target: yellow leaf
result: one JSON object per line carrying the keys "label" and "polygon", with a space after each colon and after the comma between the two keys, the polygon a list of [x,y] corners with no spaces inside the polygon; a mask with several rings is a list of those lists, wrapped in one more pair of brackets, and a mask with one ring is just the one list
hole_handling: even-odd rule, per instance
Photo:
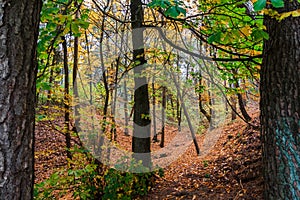
{"label": "yellow leaf", "polygon": [[279,21],[280,21],[288,17],[293,13],[291,12],[285,12],[280,14]]}
{"label": "yellow leaf", "polygon": [[297,10],[293,11],[292,12],[292,16],[295,17],[299,17],[300,15],[300,9]]}
{"label": "yellow leaf", "polygon": [[252,32],[252,30],[250,26],[248,25],[240,29],[241,33],[245,36],[248,37]]}

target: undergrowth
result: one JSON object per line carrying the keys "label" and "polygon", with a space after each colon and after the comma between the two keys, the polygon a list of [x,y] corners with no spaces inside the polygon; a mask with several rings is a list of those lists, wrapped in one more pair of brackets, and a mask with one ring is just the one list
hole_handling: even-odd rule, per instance
{"label": "undergrowth", "polygon": [[[68,161],[68,166],[58,170],[47,179],[42,182],[35,184],[34,191],[34,199],[38,200],[55,199],[62,198],[68,194],[73,199],[91,200],[95,199],[112,200],[116,200],[120,199],[124,200],[128,199],[129,200],[138,196],[142,196],[147,194],[154,182],[155,177],[159,176],[163,176],[163,170],[159,169],[155,171],[143,173],[130,173],[130,168],[143,168],[142,164],[131,159],[130,165],[129,166],[122,164],[122,159],[116,167],[116,169],[103,166],[87,157],[87,155],[83,150],[77,149],[73,155],[73,159]],[[129,158],[121,158],[125,160]],[[119,169],[122,168],[122,171],[117,169]]]}

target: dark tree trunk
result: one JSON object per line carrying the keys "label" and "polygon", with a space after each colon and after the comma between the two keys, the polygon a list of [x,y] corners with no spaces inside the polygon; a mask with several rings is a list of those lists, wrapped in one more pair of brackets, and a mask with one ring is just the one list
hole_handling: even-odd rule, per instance
{"label": "dark tree trunk", "polygon": [[[231,120],[235,120],[237,117],[237,102],[236,95],[231,95],[229,101],[230,99],[231,109]],[[230,84],[230,87],[234,89],[235,87],[235,85],[234,84]]]}
{"label": "dark tree trunk", "polygon": [[129,132],[128,128],[129,124],[128,107],[128,102],[127,104],[128,100],[127,87],[127,82],[125,79],[124,84],[124,111],[125,125],[124,134],[127,136],[129,136]]}
{"label": "dark tree trunk", "polygon": [[177,116],[176,114],[177,118],[178,130],[180,133],[181,129],[181,121],[182,113],[182,109],[180,105],[180,101],[178,97],[177,96],[176,105]]}
{"label": "dark tree trunk", "polygon": [[200,112],[205,116],[209,123],[211,123],[211,115],[204,109],[202,95],[204,91],[204,87],[202,82],[202,78],[203,79],[201,74],[199,74],[197,87],[196,88],[196,93],[198,93],[198,104]]}
{"label": "dark tree trunk", "polygon": [[172,115],[174,121],[176,118],[176,112],[175,114],[176,111],[174,103],[173,96],[172,94],[169,94],[169,98],[168,98],[170,101],[171,106],[172,110]]}
{"label": "dark tree trunk", "polygon": [[156,96],[155,81],[155,77],[153,77],[152,82],[152,107],[153,113],[152,117],[153,127],[153,133],[154,135],[152,141],[154,142],[158,142],[158,137],[157,137],[158,135],[156,129],[157,129],[156,122]]}
{"label": "dark tree trunk", "polygon": [[[73,67],[73,75],[72,73],[73,79],[73,96],[75,105],[74,106],[74,126],[73,130],[77,133],[81,131],[79,128],[79,104],[78,100],[79,96],[77,82],[78,63],[79,47],[79,38],[80,37],[76,36],[74,38],[74,48]],[[76,21],[79,17],[79,10],[77,10],[75,15]],[[79,6],[78,5],[76,0],[74,3],[75,7]]]}
{"label": "dark tree trunk", "polygon": [[237,106],[236,105],[237,101],[236,100],[236,96],[234,95],[233,94],[230,98],[230,102],[232,106],[231,115],[231,120],[235,120],[237,117],[237,113],[236,115],[237,110]]}
{"label": "dark tree trunk", "polygon": [[[52,65],[50,68],[49,83],[50,86],[52,86],[52,85],[54,78],[53,79],[54,74],[53,67],[55,64],[55,58],[53,58]],[[52,92],[51,88],[48,90],[47,99],[47,104],[49,104],[51,99]]]}
{"label": "dark tree trunk", "polygon": [[[226,116],[228,114],[229,110],[229,106],[227,101],[227,97],[223,95],[224,100],[225,104]],[[227,82],[228,81],[224,80],[224,84],[223,87],[226,88],[227,88]]]}
{"label": "dark tree trunk", "polygon": [[[54,74],[53,68],[50,69],[49,85],[52,86],[53,82],[53,78]],[[52,92],[51,87],[48,91],[47,98],[47,104],[49,104],[51,99]]]}
{"label": "dark tree trunk", "polygon": [[104,58],[103,53],[103,46],[104,30],[104,26],[105,18],[103,18],[102,23],[101,29],[100,44],[100,58],[102,74],[103,82],[105,90],[105,99],[103,111],[103,118],[101,127],[102,131],[102,133],[105,133],[106,131],[106,125],[108,110],[110,94],[109,91],[109,87],[107,77],[107,71],[105,68]]}
{"label": "dark tree trunk", "polygon": [[196,137],[194,129],[190,119],[189,114],[186,107],[182,97],[182,95],[179,88],[180,85],[175,76],[172,76],[172,78],[175,84],[177,92],[178,100],[179,98],[180,102],[182,102],[181,106],[183,110],[185,116],[190,130],[191,131],[191,135],[193,139],[193,142],[195,146],[195,150],[196,150],[198,157],[200,154],[200,150]]}
{"label": "dark tree trunk", "polygon": [[67,158],[72,159],[72,156],[70,151],[71,145],[70,125],[70,106],[69,87],[69,72],[68,65],[67,44],[66,39],[63,35],[62,39],[63,43],[62,42],[63,50],[63,57],[64,75],[64,131],[65,135],[66,145],[67,151],[66,149],[67,154]]}
{"label": "dark tree trunk", "polygon": [[[263,60],[261,72],[261,100],[260,104],[261,112],[261,128],[263,151],[263,159],[265,186],[265,192],[264,196],[266,200],[273,199],[300,199],[300,121],[299,117],[300,109],[300,51],[299,47],[300,43],[299,35],[300,35],[300,17],[289,17],[284,19],[280,22],[273,18],[265,16],[264,23],[270,38],[264,44]],[[297,0],[285,0],[285,7],[279,10],[280,13],[296,10],[300,8],[300,6]]]}
{"label": "dark tree trunk", "polygon": [[134,80],[135,84],[134,99],[134,126],[132,142],[132,150],[134,153],[134,158],[138,161],[142,161],[143,165],[147,167],[151,167],[150,145],[151,139],[150,130],[150,112],[148,90],[148,84],[145,76],[141,74],[145,64],[146,64],[145,55],[143,44],[144,44],[143,37],[143,32],[141,28],[143,27],[143,11],[142,4],[141,0],[131,0],[130,10],[131,10],[132,39],[133,49],[133,62],[135,66],[134,71],[135,76]]}
{"label": "dark tree trunk", "polygon": [[113,135],[113,140],[116,141],[117,139],[117,135],[116,122],[115,118],[116,108],[117,97],[118,89],[117,85],[118,83],[118,76],[120,61],[120,57],[118,57],[116,61],[115,73],[114,82],[114,88],[113,93],[114,91],[113,98],[112,106],[111,112],[112,110],[111,115],[112,124],[111,127],[111,135]]}
{"label": "dark tree trunk", "polygon": [[165,121],[166,115],[165,117],[166,109],[166,89],[165,85],[162,89],[162,112],[161,110],[162,114],[161,112],[162,116],[162,122],[161,137],[160,147],[162,148],[164,147],[165,135]]}
{"label": "dark tree trunk", "polygon": [[[215,100],[210,91],[210,89],[208,91],[209,104],[209,108],[210,122],[209,120],[210,124],[210,130],[213,130],[215,127],[215,122],[214,118],[215,114],[215,111],[213,107],[215,103]],[[208,88],[212,88],[211,87],[212,84],[209,80],[208,82]]]}
{"label": "dark tree trunk", "polygon": [[35,83],[37,70],[36,59],[36,45],[38,34],[39,14],[42,2],[35,0],[30,1],[22,0],[16,1],[1,1],[0,5],[0,33],[1,37],[0,54],[0,145],[0,199],[21,199],[28,200],[33,199],[32,195],[33,189],[34,151],[34,129]]}
{"label": "dark tree trunk", "polygon": [[[247,112],[242,94],[238,91],[237,90],[237,94],[239,106],[241,112],[245,120],[245,121],[249,122],[251,119],[251,118]],[[240,86],[238,80],[236,80],[236,88],[240,88]]]}
{"label": "dark tree trunk", "polygon": [[252,119],[249,115],[245,107],[245,105],[242,94],[241,93],[237,93],[238,101],[240,110],[245,120],[246,121],[248,122]]}

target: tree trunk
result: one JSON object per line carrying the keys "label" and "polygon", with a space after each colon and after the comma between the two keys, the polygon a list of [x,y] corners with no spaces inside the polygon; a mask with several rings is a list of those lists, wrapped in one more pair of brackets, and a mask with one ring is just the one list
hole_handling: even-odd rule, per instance
{"label": "tree trunk", "polygon": [[116,123],[115,116],[116,110],[116,106],[118,91],[118,86],[117,88],[118,80],[118,76],[120,61],[120,57],[118,57],[116,61],[115,73],[114,82],[114,88],[113,92],[114,92],[112,100],[111,113],[111,121],[112,119],[111,132],[110,130],[112,137],[113,135],[113,140],[116,141],[117,139],[117,134]]}
{"label": "tree trunk", "polygon": [[237,117],[237,113],[236,115],[237,110],[237,106],[236,105],[237,101],[236,100],[236,96],[234,95],[233,94],[230,98],[230,102],[232,106],[231,115],[231,119],[232,121],[236,119]]}
{"label": "tree trunk", "polygon": [[[153,136],[154,134],[152,141],[154,142],[158,142],[158,135],[156,129],[157,129],[156,122],[156,96],[155,81],[155,77],[153,77],[152,80],[152,107],[153,113],[152,117],[153,127]],[[154,67],[155,69],[155,66]]]}
{"label": "tree trunk", "polygon": [[176,118],[176,112],[175,114],[176,111],[174,103],[173,96],[172,94],[169,94],[169,98],[168,98],[170,101],[171,106],[172,110],[172,115],[174,122]]}
{"label": "tree trunk", "polygon": [[167,88],[164,86],[163,85],[162,92],[162,112],[161,110],[162,114],[161,112],[162,116],[162,122],[161,137],[160,147],[162,148],[164,147],[165,135],[165,123],[166,115],[165,117],[166,113],[165,115],[166,111],[166,92]]}
{"label": "tree trunk", "polygon": [[[50,68],[49,83],[50,87],[52,87],[53,82],[54,80],[53,75],[54,77],[54,72],[53,68],[56,64],[55,55],[52,61],[52,66]],[[51,97],[52,93],[52,89],[50,88],[48,91],[47,98],[47,104],[50,104]]]}
{"label": "tree trunk", "polygon": [[141,0],[131,0],[130,10],[131,10],[132,39],[133,49],[133,62],[135,66],[134,71],[135,76],[134,80],[135,84],[134,99],[134,126],[132,142],[132,150],[134,153],[134,158],[138,161],[142,161],[144,167],[151,167],[150,144],[151,140],[150,129],[150,112],[148,90],[148,84],[145,76],[141,74],[145,64],[146,64],[144,48],[144,43],[143,32],[141,28],[143,27],[143,11],[142,4]]}
{"label": "tree trunk", "polygon": [[72,159],[72,156],[70,151],[71,145],[70,126],[70,107],[69,88],[69,73],[68,64],[67,45],[66,39],[63,35],[62,39],[63,43],[62,42],[63,50],[63,57],[64,75],[64,131],[65,135],[66,145],[67,151],[66,149],[67,157],[67,158]]}
{"label": "tree trunk", "polygon": [[237,93],[238,101],[240,110],[245,120],[246,121],[248,122],[252,119],[249,115],[245,107],[244,101],[241,93]]}
{"label": "tree trunk", "polygon": [[211,115],[204,109],[202,95],[204,91],[204,87],[205,87],[203,84],[202,79],[203,79],[201,74],[199,74],[197,88],[196,86],[196,91],[194,92],[198,93],[198,104],[200,112],[205,116],[209,123],[210,125],[211,121]]}
{"label": "tree trunk", "polygon": [[215,100],[212,94],[211,93],[212,84],[209,80],[208,82],[208,89],[209,87],[208,91],[209,105],[210,124],[210,125],[209,129],[212,130],[215,128],[215,121],[214,119],[215,115],[215,111],[213,107],[214,107],[215,101]]}
{"label": "tree trunk", "polygon": [[[242,94],[238,91],[237,90],[237,94],[239,106],[241,112],[245,120],[246,121],[248,122],[252,119],[247,112]],[[235,88],[236,87],[238,89],[240,88],[239,81],[240,80],[236,80]]]}
{"label": "tree trunk", "polygon": [[[75,104],[74,107],[74,126],[73,130],[77,133],[81,131],[79,127],[79,96],[77,82],[78,63],[79,51],[79,38],[80,37],[76,36],[74,38],[74,48],[73,67],[73,96]],[[77,20],[79,17],[79,10],[77,10],[75,14],[75,19]],[[79,6],[78,5],[76,0],[74,3],[75,7]]]}
{"label": "tree trunk", "polygon": [[33,0],[31,1],[20,0],[16,1],[0,1],[0,32],[1,36],[0,57],[0,149],[0,199],[21,199],[28,200],[32,199],[33,186],[34,154],[34,129],[35,83],[37,70],[36,59],[36,45],[38,34],[39,14],[42,2]]}
{"label": "tree trunk", "polygon": [[180,133],[181,129],[181,123],[182,111],[182,107],[180,105],[181,102],[180,101],[178,97],[177,96],[176,104],[177,108],[176,106],[177,116],[176,114],[177,118],[178,130]]}
{"label": "tree trunk", "polygon": [[128,128],[129,124],[128,107],[128,102],[127,104],[128,100],[127,87],[127,82],[128,81],[124,80],[124,111],[125,125],[124,134],[127,136],[129,136],[129,132]]}
{"label": "tree trunk", "polygon": [[193,139],[193,144],[194,142],[196,152],[199,157],[200,153],[200,150],[196,137],[194,129],[190,119],[189,114],[186,107],[182,97],[182,95],[179,88],[181,88],[178,86],[180,86],[178,81],[177,80],[175,76],[172,76],[172,78],[175,84],[177,92],[177,95],[180,101],[181,102],[182,102],[181,106],[183,110],[185,116],[188,123],[189,128],[191,132],[191,135]]}
{"label": "tree trunk", "polygon": [[[237,116],[237,102],[236,95],[231,94],[229,99],[231,106],[231,118],[232,122],[234,120],[236,120]],[[229,84],[230,86],[230,88],[235,89],[235,84]]]}
{"label": "tree trunk", "polygon": [[[100,58],[102,74],[103,82],[105,90],[105,100],[103,110],[103,118],[101,128],[102,129],[101,131],[104,135],[106,131],[106,124],[108,111],[109,101],[110,96],[108,83],[107,76],[107,71],[105,67],[103,50],[103,46],[104,30],[104,24],[105,18],[103,18],[102,22],[100,39],[99,44],[100,42]],[[92,105],[92,102],[91,103]]]}
{"label": "tree trunk", "polygon": [[[264,23],[269,34],[269,40],[264,42],[263,60],[261,72],[261,89],[260,87],[261,99],[260,105],[261,111],[261,128],[263,151],[263,159],[265,186],[265,192],[264,196],[266,200],[273,199],[300,199],[300,121],[299,117],[300,109],[300,51],[299,47],[300,43],[299,37],[300,33],[300,17],[289,17],[284,19],[280,22],[273,18],[265,16]],[[297,0],[290,1],[286,0],[284,8],[278,10],[279,13],[297,10],[300,6]]]}

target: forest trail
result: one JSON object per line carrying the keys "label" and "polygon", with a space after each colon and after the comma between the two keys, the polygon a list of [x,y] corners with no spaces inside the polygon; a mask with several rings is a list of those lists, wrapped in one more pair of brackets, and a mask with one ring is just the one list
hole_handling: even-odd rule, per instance
{"label": "forest trail", "polygon": [[[177,160],[165,169],[165,176],[157,180],[156,184],[148,195],[142,199],[152,200],[153,199],[213,199],[211,200],[222,199],[226,200],[233,199],[251,199],[255,200],[262,199],[262,187],[263,182],[261,174],[261,148],[259,138],[259,131],[253,129],[252,127],[248,126],[239,119],[222,127],[222,131],[216,130],[220,135],[214,138],[214,132],[211,132],[211,144],[205,135],[197,136],[197,140],[201,143],[201,155],[197,156],[193,145]],[[252,115],[254,124],[258,126],[258,112]],[[213,147],[209,148],[210,143]],[[217,142],[213,141],[217,138]]]}
{"label": "forest trail", "polygon": [[[226,200],[231,199],[262,199],[262,185],[263,183],[261,173],[261,150],[258,131],[247,125],[240,118],[220,128],[202,135],[197,135],[197,139],[202,153],[197,157],[194,145],[191,141],[188,143],[181,140],[189,136],[184,134],[178,136],[175,130],[170,127],[166,127],[166,146],[170,148],[160,149],[159,143],[152,143],[152,148],[156,162],[167,160],[173,160],[171,164],[165,167],[164,171],[165,175],[161,178],[157,178],[154,186],[146,197],[137,198],[148,200],[157,199],[161,200],[166,199],[222,199]],[[37,183],[47,178],[57,169],[66,165],[65,158],[64,136],[51,128],[53,126],[45,122],[39,122],[36,127],[35,174]],[[118,132],[117,142],[126,150],[130,150],[131,143],[130,137]],[[259,125],[258,115],[258,111],[252,111],[253,123]],[[56,119],[54,123],[58,124],[60,120]],[[172,139],[177,135],[177,139]]]}

